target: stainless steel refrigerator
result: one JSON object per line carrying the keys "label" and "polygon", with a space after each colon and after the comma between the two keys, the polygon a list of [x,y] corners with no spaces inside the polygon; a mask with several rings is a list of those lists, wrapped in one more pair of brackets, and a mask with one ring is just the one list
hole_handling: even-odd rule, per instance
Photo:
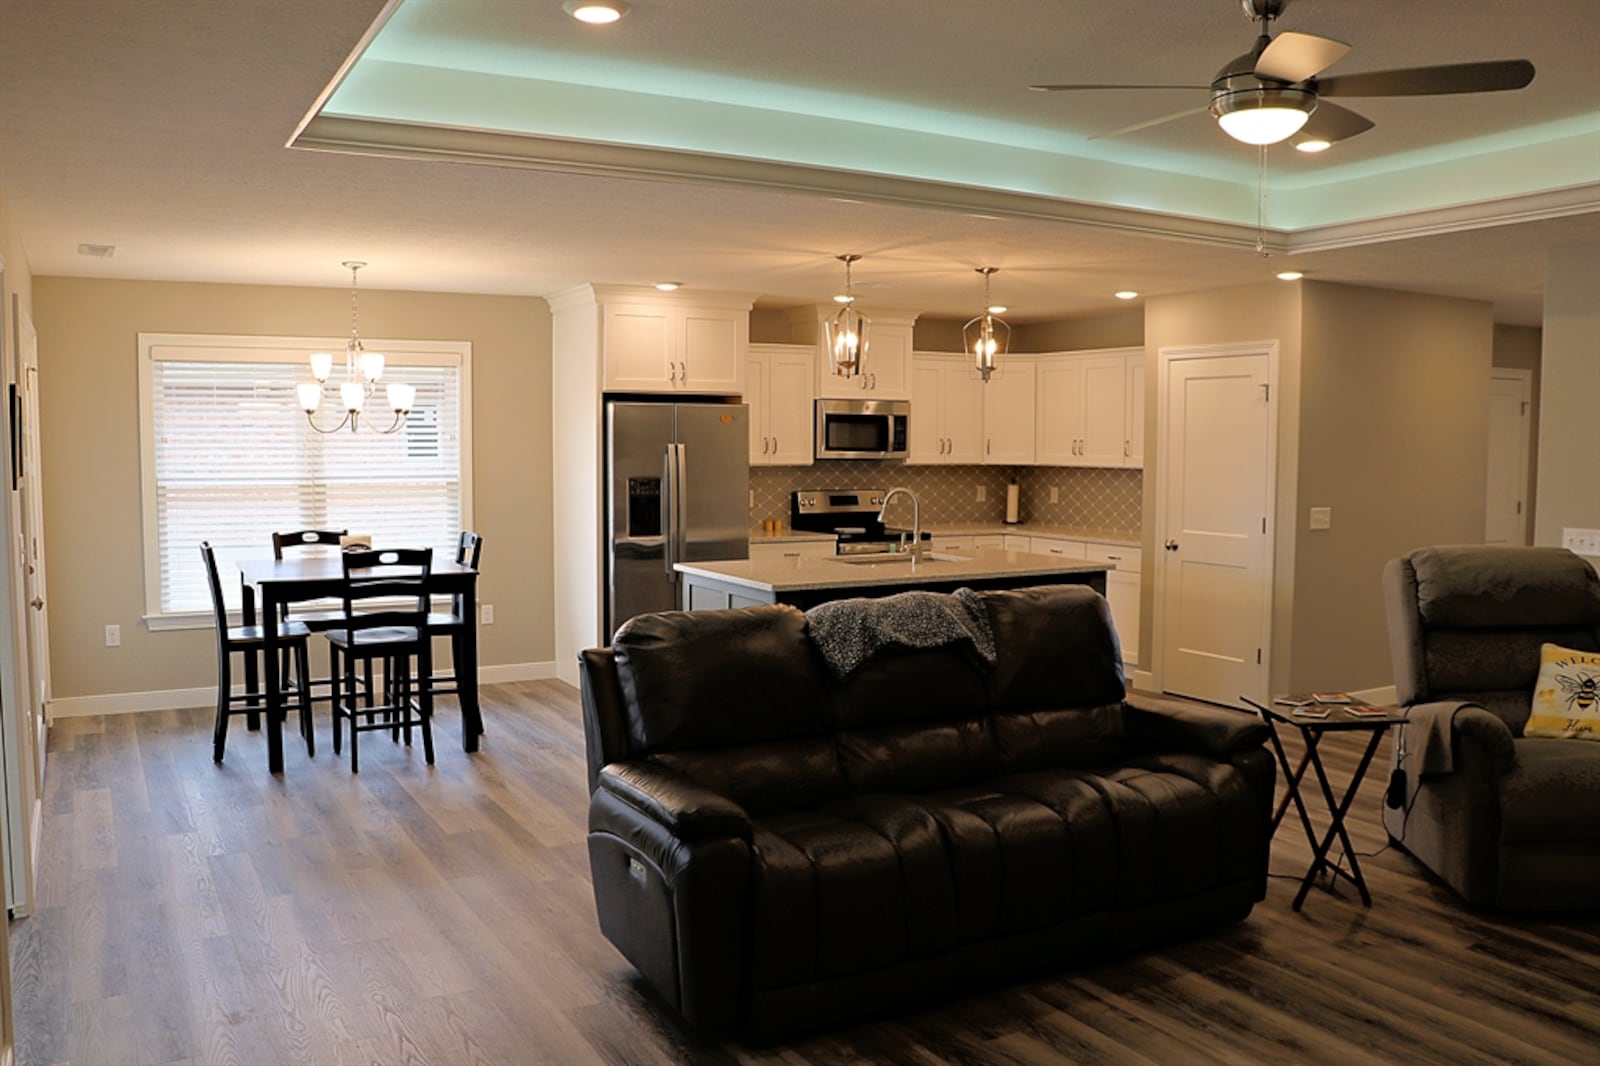
{"label": "stainless steel refrigerator", "polygon": [[749,525],[749,410],[745,404],[612,402],[606,405],[607,507],[606,520],[606,633],[608,637],[624,622],[640,613],[679,609],[680,583],[672,563],[747,558]]}

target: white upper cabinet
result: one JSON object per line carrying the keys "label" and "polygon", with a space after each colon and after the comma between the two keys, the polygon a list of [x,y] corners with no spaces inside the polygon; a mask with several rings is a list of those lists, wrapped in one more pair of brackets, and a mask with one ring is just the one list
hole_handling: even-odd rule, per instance
{"label": "white upper cabinet", "polygon": [[1097,467],[1142,467],[1143,409],[1143,349],[1119,349],[1095,352],[1050,354],[1038,358],[1040,385],[1037,398],[1038,442],[1037,463],[1043,465]]}
{"label": "white upper cabinet", "polygon": [[814,460],[813,437],[813,371],[815,355],[811,347],[796,345],[752,345],[747,363],[745,399],[750,408],[750,461],[752,465],[811,465]]}
{"label": "white upper cabinet", "polygon": [[748,320],[753,298],[735,294],[699,293],[691,297],[623,287],[594,286],[594,293],[601,310],[601,346],[605,391],[616,392],[671,393],[737,396],[745,391],[744,375],[748,348]]}
{"label": "white upper cabinet", "polygon": [[815,395],[819,398],[908,400],[911,394],[912,337],[916,312],[863,309],[869,317],[868,350],[861,373],[850,378],[832,374],[824,325],[838,310],[837,304],[824,306],[794,308],[789,311],[792,338],[797,342],[813,345],[817,354]]}
{"label": "white upper cabinet", "polygon": [[911,363],[911,407],[907,463],[929,465],[974,464],[983,462],[985,414],[985,395],[983,383],[965,356],[914,352]]}
{"label": "white upper cabinet", "polygon": [[984,389],[984,412],[985,444],[982,462],[995,465],[1026,465],[1035,463],[1036,365],[1032,359],[1010,358],[1004,360],[992,371],[988,383],[979,385]]}

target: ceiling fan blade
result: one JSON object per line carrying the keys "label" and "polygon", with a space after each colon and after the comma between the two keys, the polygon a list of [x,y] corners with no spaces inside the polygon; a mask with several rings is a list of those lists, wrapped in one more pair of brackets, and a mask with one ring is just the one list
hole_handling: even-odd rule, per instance
{"label": "ceiling fan blade", "polygon": [[1300,139],[1321,140],[1333,143],[1348,139],[1373,127],[1374,122],[1351,110],[1320,99],[1318,105],[1300,132]]}
{"label": "ceiling fan blade", "polygon": [[1209,90],[1210,85],[1136,84],[1035,84],[1029,86],[1029,90],[1045,92],[1076,91],[1087,90],[1154,89]]}
{"label": "ceiling fan blade", "polygon": [[1183,110],[1127,126],[1104,133],[1093,135],[1087,139],[1093,140],[1110,138],[1152,127],[1192,115],[1207,113],[1208,107],[1203,106]]}
{"label": "ceiling fan blade", "polygon": [[1351,46],[1333,39],[1295,32],[1284,32],[1275,37],[1257,59],[1254,69],[1256,75],[1291,83],[1304,81],[1318,74],[1348,53]]}
{"label": "ceiling fan blade", "polygon": [[1523,88],[1534,79],[1535,69],[1532,63],[1523,59],[1441,65],[1336,76],[1315,83],[1319,96],[1408,96],[1503,91]]}

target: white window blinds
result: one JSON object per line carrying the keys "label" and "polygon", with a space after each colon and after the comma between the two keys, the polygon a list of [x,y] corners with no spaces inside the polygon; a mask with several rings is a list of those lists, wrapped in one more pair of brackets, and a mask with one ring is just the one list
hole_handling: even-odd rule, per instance
{"label": "white window blinds", "polygon": [[[147,548],[148,609],[159,615],[211,610],[198,545],[204,539],[214,544],[229,606],[238,606],[236,567],[241,559],[271,557],[271,532],[304,529],[342,529],[370,536],[378,546],[432,546],[440,559],[451,559],[465,516],[462,358],[454,353],[391,355],[378,389],[366,406],[374,424],[330,434],[312,432],[297,401],[295,385],[310,378],[304,354],[279,351],[203,350],[197,347],[148,345],[144,354],[148,393],[146,510],[154,545]],[[395,418],[385,403],[383,385],[402,382],[416,387],[415,405],[398,432],[383,434]],[[338,409],[336,384],[330,384],[320,422],[332,425]]]}

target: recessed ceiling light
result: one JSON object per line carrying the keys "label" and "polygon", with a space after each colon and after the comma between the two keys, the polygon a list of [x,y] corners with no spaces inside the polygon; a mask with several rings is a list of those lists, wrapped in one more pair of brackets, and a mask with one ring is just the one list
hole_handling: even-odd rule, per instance
{"label": "recessed ceiling light", "polygon": [[115,254],[116,246],[108,244],[80,243],[77,249],[79,255],[106,258],[110,258]]}
{"label": "recessed ceiling light", "polygon": [[1294,146],[1297,151],[1308,153],[1316,153],[1328,150],[1332,146],[1332,142],[1320,139],[1308,139],[1296,143]]}
{"label": "recessed ceiling light", "polygon": [[596,25],[614,23],[623,17],[630,9],[629,5],[621,0],[567,0],[561,5],[564,11],[579,21]]}
{"label": "recessed ceiling light", "polygon": [[1280,271],[1276,275],[1277,279],[1284,281],[1293,281],[1302,279],[1304,276],[1303,272],[1295,270]]}
{"label": "recessed ceiling light", "polygon": [[1132,300],[1139,296],[1138,292],[1131,290],[1120,290],[1113,294],[1117,299],[1126,300]]}
{"label": "recessed ceiling light", "polygon": [[658,290],[664,292],[672,292],[678,290],[681,286],[680,282],[671,281],[667,282],[661,282],[655,283],[654,287]]}
{"label": "recessed ceiling light", "polygon": [[1004,305],[993,305],[986,308],[986,311],[991,314],[1003,314],[1007,312],[1008,307]]}

